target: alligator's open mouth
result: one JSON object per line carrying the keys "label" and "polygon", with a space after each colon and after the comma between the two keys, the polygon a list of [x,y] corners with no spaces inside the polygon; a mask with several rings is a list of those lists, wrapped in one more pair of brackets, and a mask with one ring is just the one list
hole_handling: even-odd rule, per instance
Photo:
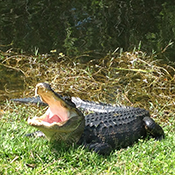
{"label": "alligator's open mouth", "polygon": [[62,97],[51,89],[50,85],[45,83],[38,83],[36,87],[35,93],[40,96],[41,100],[49,105],[49,107],[45,113],[45,114],[40,117],[35,117],[31,119],[29,117],[28,122],[29,124],[37,128],[45,134],[48,139],[52,142],[52,141],[56,141],[57,142],[59,140],[64,141],[67,143],[74,143],[78,142],[79,138],[80,138],[83,131],[84,131],[85,121],[83,114],[78,110],[77,109],[74,103],[70,100]]}
{"label": "alligator's open mouth", "polygon": [[53,124],[63,125],[69,118],[69,109],[65,106],[67,106],[65,102],[51,89],[50,85],[49,85],[45,83],[40,83],[36,85],[35,94],[40,96],[41,100],[49,105],[49,107],[45,113],[45,114],[40,117],[35,117],[32,119],[28,119],[28,123],[33,126],[38,127],[44,124],[45,126],[49,126]]}

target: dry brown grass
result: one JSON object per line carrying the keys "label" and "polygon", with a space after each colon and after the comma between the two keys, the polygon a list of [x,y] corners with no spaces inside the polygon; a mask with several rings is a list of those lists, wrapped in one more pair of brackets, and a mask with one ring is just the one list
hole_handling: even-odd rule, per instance
{"label": "dry brown grass", "polygon": [[165,64],[160,60],[155,58],[155,56],[148,56],[144,53],[140,51],[136,52],[127,52],[110,54],[103,58],[99,59],[94,59],[87,62],[83,62],[80,55],[79,59],[74,58],[70,58],[62,54],[56,57],[52,57],[47,55],[41,55],[37,57],[21,55],[5,55],[2,60],[1,65],[11,68],[22,73],[25,78],[26,87],[30,88],[26,92],[27,97],[33,95],[33,89],[38,82],[49,82],[55,90],[63,95],[78,96],[84,99],[109,103],[143,107],[149,109],[155,115],[159,112],[160,120],[167,120],[168,116],[174,114],[175,110],[175,70],[172,65]]}

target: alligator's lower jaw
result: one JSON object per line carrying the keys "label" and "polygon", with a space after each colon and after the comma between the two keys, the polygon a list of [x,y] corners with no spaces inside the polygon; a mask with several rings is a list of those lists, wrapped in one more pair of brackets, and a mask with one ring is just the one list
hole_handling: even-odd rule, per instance
{"label": "alligator's lower jaw", "polygon": [[[54,140],[52,139],[55,138],[56,135],[59,135],[59,131],[57,134],[57,130],[58,132],[61,126],[61,129],[63,126],[64,128],[64,126],[67,121],[63,121],[59,122],[54,121],[51,123],[46,121],[47,115],[45,119],[45,117],[43,117],[47,114],[44,114],[44,115],[40,117],[35,117],[31,119],[29,118],[28,120],[28,124],[38,129],[43,132],[49,141],[50,141]],[[56,137],[56,138],[60,138],[58,137],[60,136]]]}
{"label": "alligator's lower jaw", "polygon": [[28,120],[28,124],[34,127],[39,128],[41,127],[46,128],[51,128],[55,126],[63,126],[64,125],[66,121],[57,122],[55,121],[51,122],[47,122],[47,121],[41,119],[41,117],[35,117],[31,119],[29,117]]}
{"label": "alligator's lower jaw", "polygon": [[56,107],[58,106],[54,107],[49,107],[45,113],[45,114],[40,117],[35,117],[32,119],[29,118],[28,120],[28,124],[30,125],[39,128],[37,127],[44,126],[46,129],[46,127],[50,127],[54,125],[62,126],[69,118],[69,113],[66,108],[63,112],[60,112],[59,107],[60,106]]}

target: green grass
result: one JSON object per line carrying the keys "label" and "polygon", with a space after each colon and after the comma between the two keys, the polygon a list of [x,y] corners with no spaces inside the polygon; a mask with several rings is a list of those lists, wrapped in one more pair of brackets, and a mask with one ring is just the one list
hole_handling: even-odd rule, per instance
{"label": "green grass", "polygon": [[125,149],[113,151],[110,156],[104,157],[87,150],[80,146],[73,146],[68,148],[63,145],[60,146],[58,151],[54,149],[45,138],[31,138],[25,137],[25,134],[32,132],[36,130],[27,124],[27,118],[41,115],[43,110],[37,108],[31,105],[25,105],[23,106],[6,102],[1,109],[0,114],[0,174],[82,174],[134,174],[152,175],[157,174],[175,174],[175,123],[174,116],[175,110],[174,106],[175,82],[175,74],[174,63],[166,64],[161,60],[157,59],[158,55],[149,55],[140,51],[132,51],[134,52],[112,53],[101,59],[94,59],[87,62],[79,61],[64,55],[59,59],[52,59],[52,57],[28,56],[14,54],[10,55],[6,53],[1,59],[0,65],[21,72],[25,81],[26,89],[24,93],[24,97],[34,95],[34,88],[37,83],[46,81],[51,84],[55,91],[63,95],[67,95],[79,97],[87,100],[117,104],[121,104],[129,106],[141,107],[149,110],[152,116],[163,128],[165,132],[166,138],[159,142],[152,140],[141,140],[137,143]]}
{"label": "green grass", "polygon": [[172,116],[170,123],[166,123],[164,126],[166,137],[163,141],[145,140],[141,140],[129,148],[113,151],[110,156],[104,157],[85,149],[81,146],[74,146],[67,148],[60,145],[60,149],[56,151],[45,138],[37,138],[25,137],[26,132],[27,133],[33,132],[35,129],[31,127],[27,124],[27,118],[30,117],[41,114],[40,110],[32,106],[24,106],[12,104],[7,102],[4,108],[4,114],[1,114],[0,119],[0,128],[1,126],[0,135],[1,135],[0,142],[1,147],[0,150],[0,174],[72,174],[145,174],[152,174],[150,175],[159,174],[175,174],[175,136],[175,123]]}

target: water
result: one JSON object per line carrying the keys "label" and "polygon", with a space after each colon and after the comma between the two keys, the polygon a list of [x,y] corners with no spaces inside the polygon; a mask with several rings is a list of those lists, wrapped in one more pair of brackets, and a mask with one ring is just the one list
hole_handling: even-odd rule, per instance
{"label": "water", "polygon": [[117,47],[122,48],[127,51],[133,50],[135,47],[147,52],[161,52],[170,59],[174,60],[175,56],[174,53],[175,47],[172,43],[175,37],[174,30],[175,32],[175,11],[174,13],[175,4],[170,2],[146,0],[130,1],[94,1],[96,2],[82,1],[84,2],[74,1],[70,3],[60,3],[60,1],[44,1],[32,2],[24,0],[14,2],[12,1],[0,1],[0,50],[5,51],[11,48],[18,51],[23,51],[34,54],[38,53],[51,53],[50,52],[62,53],[70,55],[76,55],[83,52],[91,51],[103,53],[113,52]]}
{"label": "water", "polygon": [[21,96],[22,96],[23,93],[25,89],[24,77],[23,76],[21,73],[15,70],[5,67],[1,65],[0,68],[0,76],[1,74],[0,81],[0,102],[5,101],[7,99],[15,98]]}

